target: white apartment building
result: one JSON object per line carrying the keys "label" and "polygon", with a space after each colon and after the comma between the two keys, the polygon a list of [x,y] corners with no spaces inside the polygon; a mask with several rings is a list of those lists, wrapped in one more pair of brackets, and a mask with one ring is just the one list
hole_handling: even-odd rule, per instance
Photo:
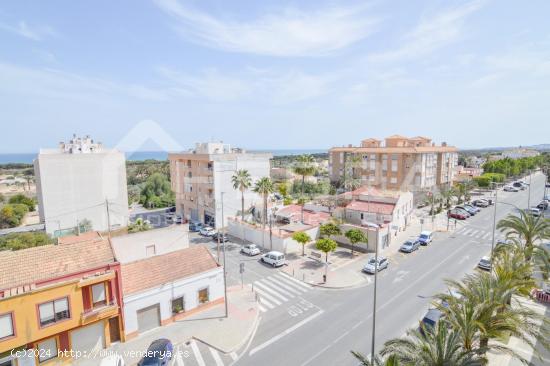
{"label": "white apartment building", "polygon": [[72,231],[85,220],[89,220],[94,231],[107,232],[109,228],[114,229],[127,226],[128,222],[128,205],[125,158],[123,153],[113,149],[105,149],[101,143],[96,143],[88,136],[81,138],[74,136],[68,143],[60,142],[58,149],[41,149],[34,162],[40,221],[44,223],[47,232],[56,236],[63,235]]}
{"label": "white apartment building", "polygon": [[541,153],[536,150],[525,148],[517,148],[508,150],[502,152],[502,158],[518,159],[522,158],[535,157],[541,155],[539,154]]}
{"label": "white apartment building", "polygon": [[[242,149],[234,148],[222,142],[209,142],[207,143],[197,143],[194,149],[186,152],[169,154],[171,180],[172,188],[176,196],[176,210],[186,218],[193,221],[198,221],[219,228],[222,221],[227,226],[227,217],[236,216],[241,210],[241,192],[234,189],[231,180],[232,176],[239,170],[248,170],[252,180],[252,185],[261,178],[270,176],[270,160],[273,154],[267,153],[249,153]],[[245,211],[253,206],[257,207],[262,204],[262,198],[257,194],[253,192],[251,187],[245,194]],[[222,218],[222,195],[224,213]]]}

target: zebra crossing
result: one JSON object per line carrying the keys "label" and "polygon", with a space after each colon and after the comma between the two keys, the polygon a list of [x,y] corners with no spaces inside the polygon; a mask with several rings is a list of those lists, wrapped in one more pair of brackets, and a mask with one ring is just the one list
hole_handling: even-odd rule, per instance
{"label": "zebra crossing", "polygon": [[237,355],[234,353],[228,354],[224,354],[209,346],[199,341],[193,340],[186,343],[176,346],[174,352],[174,356],[171,363],[172,366],[204,366],[209,365],[222,366],[231,364],[237,359]]}
{"label": "zebra crossing", "polygon": [[280,272],[276,274],[253,282],[254,290],[259,296],[259,310],[264,313],[286,303],[296,297],[300,296],[311,289],[311,286],[297,280]]}
{"label": "zebra crossing", "polygon": [[[463,227],[456,230],[454,234],[475,238],[483,240],[492,240],[492,232],[490,229],[489,231],[481,229],[475,228]],[[495,235],[496,240],[504,239],[505,235],[497,231]]]}

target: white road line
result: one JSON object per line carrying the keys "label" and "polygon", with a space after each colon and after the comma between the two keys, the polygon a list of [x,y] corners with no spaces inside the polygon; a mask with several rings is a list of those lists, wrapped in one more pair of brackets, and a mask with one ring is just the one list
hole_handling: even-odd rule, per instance
{"label": "white road line", "polygon": [[287,302],[288,300],[289,299],[285,297],[274,290],[267,285],[261,282],[256,281],[255,284],[255,286],[261,288],[259,289],[264,290],[268,292],[272,295],[278,298],[284,302]]}
{"label": "white road line", "polygon": [[267,312],[267,308],[266,310],[262,305],[258,305],[260,311],[263,312]]}
{"label": "white road line", "polygon": [[311,321],[322,314],[325,310],[321,310],[316,313],[312,315],[291,327],[279,334],[271,338],[271,339],[256,347],[249,352],[249,357],[261,350],[276,342],[285,336],[291,333],[297,329]]}
{"label": "white road line", "polygon": [[216,365],[217,366],[224,366],[224,364],[219,355],[217,351],[214,349],[210,347],[209,348],[209,349],[211,353],[213,358],[214,358]]}
{"label": "white road line", "polygon": [[279,277],[278,276],[277,281],[283,282],[297,291],[300,296],[302,294],[308,291],[294,282],[290,280],[285,277]]}
{"label": "white road line", "polygon": [[229,354],[233,361],[236,361],[238,358],[238,356],[236,352],[232,352]]}
{"label": "white road line", "polygon": [[[266,278],[261,281],[267,282],[271,284],[277,288],[277,291],[279,291],[291,298],[295,296],[295,294],[300,295],[301,295],[301,292],[292,288],[287,285],[282,283],[281,281],[276,281],[278,280],[270,278]],[[282,289],[284,288],[285,290]]]}
{"label": "white road line", "polygon": [[295,284],[303,288],[308,290],[311,289],[311,286],[304,283],[288,275],[284,274],[281,272],[278,273],[279,277],[281,280],[281,278],[286,280],[292,284]]}
{"label": "white road line", "polygon": [[275,307],[276,306],[272,304],[260,295],[260,304],[262,304],[266,306],[270,309],[274,309]]}
{"label": "white road line", "polygon": [[272,296],[270,295],[265,291],[260,288],[256,287],[255,286],[255,291],[260,294],[260,299],[265,298],[270,302],[274,303],[277,305],[281,305],[282,303],[278,300]]}
{"label": "white road line", "polygon": [[485,240],[487,239],[491,236],[491,232],[486,232],[483,236],[482,238]]}
{"label": "white road line", "polygon": [[456,233],[454,234],[459,234],[463,232],[464,231],[464,227],[462,227],[454,232]]}
{"label": "white road line", "polygon": [[177,366],[184,366],[184,363],[182,357],[182,353],[180,349],[178,349],[178,353],[177,351],[176,356],[174,364]]}
{"label": "white road line", "polygon": [[199,366],[206,366],[206,365],[198,347],[194,339],[190,343],[191,347],[196,359]]}
{"label": "white road line", "polygon": [[472,231],[472,229],[467,229],[460,234],[464,235],[468,235],[468,233]]}
{"label": "white road line", "polygon": [[474,230],[468,234],[469,236],[474,237],[476,234],[477,232],[478,234],[479,230]]}

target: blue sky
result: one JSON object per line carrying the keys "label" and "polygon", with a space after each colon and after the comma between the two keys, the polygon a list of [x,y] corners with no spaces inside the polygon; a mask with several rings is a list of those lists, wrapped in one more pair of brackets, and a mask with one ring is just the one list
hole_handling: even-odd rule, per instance
{"label": "blue sky", "polygon": [[[117,146],[141,120],[155,121],[156,130],[164,129],[181,147],[190,147],[194,142],[215,139],[250,148],[323,148],[357,142],[366,137],[383,137],[390,134],[425,135],[463,148],[550,143],[550,2],[545,0],[429,1],[224,1],[144,0],[122,1],[18,1],[3,1],[0,5],[0,152],[35,152],[41,147],[50,147],[74,133],[89,134],[108,145]],[[146,130],[140,129],[136,138],[141,142],[148,138]]]}

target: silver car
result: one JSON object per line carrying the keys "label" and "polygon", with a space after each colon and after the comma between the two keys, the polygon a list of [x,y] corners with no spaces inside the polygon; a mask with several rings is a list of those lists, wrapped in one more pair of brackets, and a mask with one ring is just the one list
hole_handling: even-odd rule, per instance
{"label": "silver car", "polygon": [[378,265],[376,265],[376,259],[373,257],[367,262],[362,271],[370,274],[374,274],[377,267],[378,271],[380,271],[389,267],[389,262],[387,258],[383,257],[378,257]]}

